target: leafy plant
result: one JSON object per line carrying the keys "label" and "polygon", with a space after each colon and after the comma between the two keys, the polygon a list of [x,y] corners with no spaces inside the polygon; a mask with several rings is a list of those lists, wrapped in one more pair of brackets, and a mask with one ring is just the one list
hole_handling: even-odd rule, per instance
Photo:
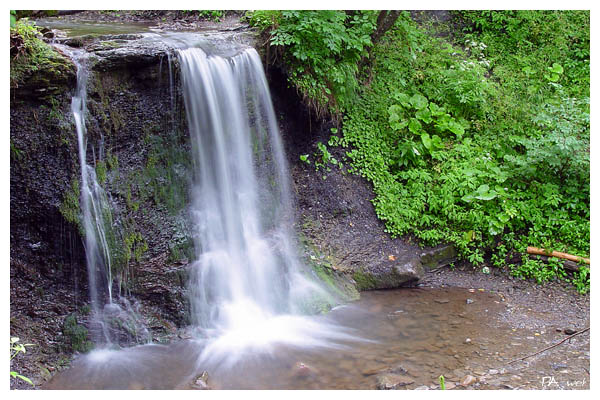
{"label": "leafy plant", "polygon": [[226,13],[222,10],[199,10],[198,12],[199,16],[205,18],[210,19],[216,21],[220,21],[221,19],[225,14]]}
{"label": "leafy plant", "polygon": [[586,266],[580,266],[579,271],[575,273],[574,277],[571,281],[580,294],[586,294],[590,289],[590,269]]}
{"label": "leafy plant", "polygon": [[[30,346],[34,346],[34,344],[27,344],[19,343],[20,338],[11,336],[10,341],[10,360],[12,361],[18,354],[22,353],[26,353],[26,347]],[[34,386],[33,382],[29,378],[18,373],[14,371],[10,371],[11,378],[17,378],[22,380]]]}
{"label": "leafy plant", "polygon": [[326,10],[306,11],[254,11],[249,17],[250,23],[263,31],[268,37],[269,44],[284,58],[288,71],[289,80],[319,114],[330,112],[337,114],[353,97],[359,86],[357,76],[359,69],[359,62],[367,53],[367,49],[371,44],[370,36],[375,28],[376,13],[372,11],[358,11],[351,14],[343,11]]}
{"label": "leafy plant", "polygon": [[88,330],[83,326],[78,323],[77,318],[75,314],[71,314],[65,318],[63,329],[63,334],[70,342],[71,347],[73,351],[86,352],[90,351],[93,347],[93,343],[88,339]]}
{"label": "leafy plant", "polygon": [[[561,85],[564,73],[556,62],[543,67],[550,79],[535,71],[533,63],[523,74],[523,67],[506,70],[505,65],[515,63],[510,55],[498,54],[498,44],[487,35],[469,34],[466,50],[450,46],[415,25],[408,16],[403,15],[385,40],[374,49],[373,79],[345,113],[343,135],[338,144],[348,149],[351,170],[372,181],[376,197],[373,201],[377,213],[392,236],[413,235],[429,246],[448,240],[454,243],[461,257],[479,266],[490,256],[493,266],[504,267],[509,254],[524,253],[527,246],[550,241],[554,247],[586,254],[589,250],[589,97],[572,97]],[[541,282],[566,276],[559,266],[527,260],[513,267],[513,274]],[[503,242],[500,253],[494,256],[493,245]],[[489,67],[502,79],[486,76]],[[523,87],[536,87],[524,95]]]}
{"label": "leafy plant", "polygon": [[[344,148],[346,169],[362,176],[373,184],[375,211],[392,237],[411,235],[427,246],[452,241],[460,257],[476,265],[504,266],[532,244],[583,255],[590,254],[590,214],[589,35],[589,11],[515,11],[467,11],[454,13],[455,22],[465,27],[463,33],[437,24],[416,25],[407,11],[399,14],[394,26],[370,48],[369,36],[374,26],[374,12],[290,11],[253,12],[249,18],[267,36],[270,56],[282,60],[290,81],[305,97],[307,101],[322,112],[325,108],[343,119],[343,129],[332,136],[327,144],[317,143],[317,152],[310,156],[318,169],[340,162],[331,156],[331,147]],[[569,279],[559,263],[526,259],[510,267],[514,275],[543,282],[553,279]],[[360,74],[359,59],[368,54],[371,69]],[[581,276],[570,280],[584,289],[587,275],[581,271]],[[309,163],[308,154],[300,159]]]}

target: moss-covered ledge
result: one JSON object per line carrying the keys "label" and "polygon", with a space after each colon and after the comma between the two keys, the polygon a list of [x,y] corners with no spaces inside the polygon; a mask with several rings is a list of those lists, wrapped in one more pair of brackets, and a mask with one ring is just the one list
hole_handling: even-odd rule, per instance
{"label": "moss-covered ledge", "polygon": [[11,98],[35,97],[39,99],[49,99],[58,92],[72,89],[76,81],[76,67],[70,59],[40,39],[40,35],[36,27],[24,21],[18,21],[15,28],[11,28],[10,82]]}

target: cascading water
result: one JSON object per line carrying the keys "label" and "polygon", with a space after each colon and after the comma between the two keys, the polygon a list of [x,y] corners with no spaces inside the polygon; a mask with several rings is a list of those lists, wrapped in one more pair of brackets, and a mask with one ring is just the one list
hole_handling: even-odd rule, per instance
{"label": "cascading water", "polygon": [[328,326],[321,325],[299,314],[309,301],[328,295],[322,288],[306,277],[293,244],[291,228],[293,222],[288,171],[266,81],[258,55],[254,49],[246,49],[231,57],[209,56],[200,48],[178,49],[187,119],[193,146],[195,182],[193,189],[192,214],[196,228],[195,244],[197,260],[193,265],[190,285],[192,318],[209,339],[201,360],[204,364],[211,360],[232,363],[243,350],[265,348],[274,343],[302,345],[325,345],[328,339],[348,339],[347,335]]}
{"label": "cascading water", "polygon": [[82,222],[85,234],[85,246],[92,308],[98,313],[104,302],[101,298],[101,291],[106,291],[108,304],[112,303],[112,291],[111,258],[106,236],[105,219],[110,218],[110,207],[105,192],[97,181],[94,167],[88,165],[86,157],[87,141],[85,121],[86,107],[87,70],[82,62],[75,57],[77,68],[77,86],[76,93],[73,97],[71,107],[75,122],[78,140],[81,175],[81,200]]}
{"label": "cascading water", "polygon": [[88,70],[86,64],[87,53],[80,51],[72,51],[62,47],[63,51],[70,54],[77,68],[77,87],[71,103],[71,109],[74,119],[77,133],[81,174],[80,195],[81,221],[84,233],[84,243],[88,274],[90,299],[93,321],[93,340],[98,343],[112,344],[116,335],[120,335],[110,325],[126,323],[135,337],[130,339],[146,342],[151,339],[147,329],[141,324],[127,299],[120,298],[121,305],[116,304],[112,289],[113,283],[110,246],[107,239],[109,230],[113,222],[112,217],[111,206],[106,193],[97,180],[95,168],[87,163],[86,99]]}

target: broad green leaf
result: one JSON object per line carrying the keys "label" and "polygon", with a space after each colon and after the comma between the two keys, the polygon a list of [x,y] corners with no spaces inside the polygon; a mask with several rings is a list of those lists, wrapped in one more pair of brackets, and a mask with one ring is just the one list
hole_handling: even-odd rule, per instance
{"label": "broad green leaf", "polygon": [[423,144],[427,150],[431,151],[432,143],[431,139],[428,133],[422,133],[421,136],[421,140]]}
{"label": "broad green leaf", "polygon": [[495,192],[485,192],[487,193],[482,193],[477,196],[474,197],[477,199],[487,201],[494,199],[496,196],[497,198],[497,193]]}
{"label": "broad green leaf", "polygon": [[476,192],[481,194],[483,193],[487,193],[489,190],[489,185],[485,184],[481,184],[483,185],[480,185],[476,191]]}
{"label": "broad green leaf", "polygon": [[393,95],[393,97],[396,101],[400,102],[401,105],[408,108],[409,107],[411,106],[410,100],[410,96],[404,93],[397,93]]}
{"label": "broad green leaf", "polygon": [[548,74],[544,74],[544,77],[548,80],[552,82],[557,82],[559,80],[560,76],[558,74],[554,73],[553,73],[549,75]]}
{"label": "broad green leaf", "polygon": [[404,120],[396,122],[390,124],[390,125],[394,130],[398,131],[403,129],[408,125],[408,121]]}
{"label": "broad green leaf", "polygon": [[465,241],[469,242],[473,240],[474,236],[474,231],[472,230],[465,232],[464,237]]}
{"label": "broad green leaf", "polygon": [[427,98],[419,94],[415,94],[410,98],[410,102],[414,108],[420,110],[427,107],[429,103],[428,102]]}
{"label": "broad green leaf", "polygon": [[454,120],[450,120],[447,124],[447,128],[459,138],[464,134],[464,127]]}
{"label": "broad green leaf", "polygon": [[429,109],[431,113],[432,116],[440,116],[445,114],[445,109],[432,102],[429,105]]}
{"label": "broad green leaf", "polygon": [[509,216],[506,214],[502,213],[497,215],[498,220],[502,223],[505,224],[510,220],[510,216]]}
{"label": "broad green leaf", "polygon": [[402,107],[400,105],[396,104],[393,104],[395,105],[391,105],[388,109],[388,112],[390,115],[395,114],[401,114],[403,111]]}
{"label": "broad green leaf", "polygon": [[504,224],[501,224],[494,220],[491,220],[489,225],[489,229],[488,230],[491,235],[494,236],[498,235],[502,233],[504,229]]}
{"label": "broad green leaf", "polygon": [[434,149],[441,149],[445,147],[444,143],[438,135],[432,135],[432,145]]}
{"label": "broad green leaf", "polygon": [[409,130],[413,133],[416,134],[420,134],[422,131],[422,126],[420,122],[415,118],[411,118],[409,123],[408,126]]}
{"label": "broad green leaf", "polygon": [[432,118],[431,113],[427,108],[425,108],[418,110],[415,114],[416,118],[417,118],[426,123],[428,123],[427,124],[432,122]]}
{"label": "broad green leaf", "polygon": [[462,200],[468,203],[469,203],[476,199],[475,198],[471,192],[471,194],[467,194],[462,197]]}
{"label": "broad green leaf", "polygon": [[529,76],[530,75],[534,73],[533,69],[529,66],[525,66],[522,70],[525,74]]}
{"label": "broad green leaf", "polygon": [[548,70],[553,73],[556,74],[562,74],[564,71],[563,67],[559,64],[555,62],[556,63],[553,63],[552,67],[548,67]]}

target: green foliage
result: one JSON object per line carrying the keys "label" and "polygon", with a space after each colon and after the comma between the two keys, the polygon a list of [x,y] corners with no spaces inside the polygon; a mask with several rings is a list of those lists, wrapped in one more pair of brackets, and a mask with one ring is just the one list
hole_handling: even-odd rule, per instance
{"label": "green foliage", "polygon": [[100,185],[104,185],[104,184],[106,180],[107,168],[106,164],[107,163],[102,160],[101,160],[96,163],[95,173],[96,171],[96,176],[97,180]]}
{"label": "green foliage", "polygon": [[375,278],[371,275],[367,273],[360,269],[353,272],[352,278],[356,283],[356,288],[360,291],[364,291],[373,289],[377,286],[377,282]]}
{"label": "green foliage", "polygon": [[[479,266],[489,260],[493,266],[504,267],[510,254],[524,253],[527,245],[540,245],[582,255],[589,254],[590,227],[589,108],[589,73],[570,73],[566,66],[573,65],[583,68],[586,60],[560,59],[543,56],[531,46],[517,47],[514,36],[499,42],[484,27],[455,39],[465,47],[456,47],[413,23],[407,12],[399,17],[394,29],[373,49],[372,81],[362,89],[359,98],[346,107],[343,136],[336,142],[347,149],[351,170],[372,182],[376,196],[373,201],[377,213],[392,236],[413,235],[428,245],[452,241],[461,257]],[[561,45],[563,36],[589,37],[589,24],[576,26],[582,14],[567,12],[527,12],[528,24],[547,22],[555,25],[542,28]],[[563,268],[552,261],[549,265],[528,259],[512,267],[513,274],[541,282],[566,278]],[[551,43],[542,37],[536,37],[543,49],[551,47]],[[530,35],[518,27],[510,25],[515,35]],[[586,275],[583,271],[578,281],[584,288]],[[565,26],[580,31],[588,29],[588,33],[567,31]],[[569,50],[549,54],[574,55]],[[532,51],[543,63],[531,58]]]}
{"label": "green foliage", "polygon": [[511,266],[511,270],[514,276],[522,278],[532,278],[539,284],[559,278],[566,278],[566,273],[559,259],[553,257],[549,258],[548,263],[543,262],[539,259],[531,259],[528,255],[524,254],[522,257],[522,263],[519,265],[515,265]]}
{"label": "green foliage", "polygon": [[[544,75],[553,76],[547,72],[556,72],[564,67],[564,86],[569,88],[570,94],[589,96],[590,16],[589,11],[541,11],[519,10],[517,11],[464,11],[458,12],[464,23],[466,32],[475,33],[493,50],[490,56],[493,63],[497,60],[502,62],[502,69],[494,72],[511,75],[523,75],[523,69],[527,69],[532,76],[539,79]],[[549,70],[555,63],[562,67]],[[518,91],[517,86],[512,87]],[[526,91],[529,86],[524,86]]]}
{"label": "green foliage", "polygon": [[580,266],[579,271],[575,273],[574,277],[571,281],[580,294],[584,294],[588,293],[590,289],[590,269],[585,266]]}
{"label": "green foliage", "polygon": [[199,10],[198,13],[199,16],[208,19],[216,21],[220,21],[221,19],[225,14],[226,13],[222,10]]}
{"label": "green foliage", "polygon": [[[166,138],[158,135],[153,135],[149,140],[151,150],[148,155],[145,168],[137,177],[137,185],[139,189],[139,200],[143,202],[147,199],[152,199],[155,205],[164,207],[173,215],[180,211],[187,203],[188,194],[187,189],[188,182],[186,176],[180,171],[191,163],[189,152],[177,144],[173,143]],[[135,201],[130,203],[137,209],[139,205],[134,205]],[[129,198],[132,189],[128,188]],[[127,199],[129,205],[131,199]]]}
{"label": "green foliage", "polygon": [[125,260],[126,266],[132,259],[139,263],[143,255],[148,249],[147,243],[142,236],[140,232],[128,232],[124,238]]}
{"label": "green foliage", "polygon": [[286,64],[289,80],[318,113],[329,112],[336,114],[352,99],[359,86],[357,75],[359,71],[358,63],[367,53],[367,48],[372,45],[370,36],[375,28],[376,11],[358,11],[351,14],[341,11],[326,10],[308,11],[295,11],[254,11],[249,16],[249,22],[268,36],[270,45],[282,54]]}
{"label": "green foliage", "polygon": [[[19,343],[20,338],[11,336],[10,341],[10,360],[12,361],[18,354],[22,353],[26,353],[26,347],[35,345],[31,344],[27,344]],[[17,378],[22,380],[34,386],[33,382],[27,377],[20,374],[15,371],[10,371],[10,378]]]}
{"label": "green foliage", "polygon": [[17,161],[21,159],[22,155],[22,151],[13,143],[12,138],[10,140],[10,155],[11,161]]}
{"label": "green foliage", "polygon": [[440,375],[439,378],[440,389],[443,390],[445,390],[445,377],[442,375]]}

